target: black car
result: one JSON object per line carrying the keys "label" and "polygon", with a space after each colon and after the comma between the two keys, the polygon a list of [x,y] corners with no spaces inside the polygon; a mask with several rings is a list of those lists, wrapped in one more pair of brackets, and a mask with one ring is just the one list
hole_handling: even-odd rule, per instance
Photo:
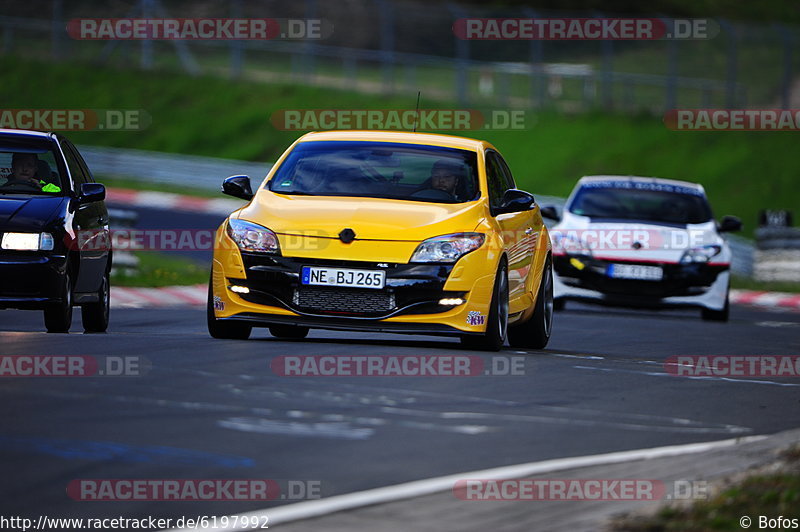
{"label": "black car", "polygon": [[53,133],[6,129],[0,129],[0,309],[18,309],[43,310],[47,332],[68,332],[71,326],[73,306],[81,306],[84,329],[88,332],[103,332],[108,328],[111,254],[108,212],[104,203],[105,187],[95,182],[86,164],[76,148],[63,136]]}

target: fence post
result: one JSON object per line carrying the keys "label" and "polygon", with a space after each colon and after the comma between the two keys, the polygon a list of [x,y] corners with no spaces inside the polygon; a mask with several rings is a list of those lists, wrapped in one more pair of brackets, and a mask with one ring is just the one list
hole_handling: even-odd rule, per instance
{"label": "fence post", "polygon": [[[239,40],[230,40],[230,74],[231,78],[236,79],[242,77],[243,61],[243,43]],[[231,18],[236,19],[242,18],[242,7],[241,0],[231,0]]]}
{"label": "fence post", "polygon": [[734,26],[729,22],[720,18],[718,22],[721,28],[728,33],[728,52],[727,63],[726,86],[726,107],[731,109],[736,107],[737,49],[737,36]]}
{"label": "fence post", "polygon": [[[141,67],[146,70],[152,69],[153,63],[153,40],[148,38],[141,41]],[[153,17],[153,0],[141,0],[142,12],[142,16],[145,20]]]}
{"label": "fence post", "polygon": [[63,0],[53,0],[52,20],[51,31],[51,44],[52,42],[51,54],[53,59],[57,60],[62,57],[63,45],[62,41],[63,37],[64,20],[63,11]]}
{"label": "fence post", "polygon": [[[678,63],[677,39],[670,39],[667,44],[667,77],[666,106],[665,111],[677,108],[677,85]],[[674,27],[674,22],[670,19],[668,27]]]}
{"label": "fence post", "polygon": [[[543,43],[541,39],[533,39],[529,41],[530,79],[530,89],[531,107],[536,107],[540,108],[544,107],[546,95],[546,80],[544,74],[543,65],[544,61],[543,56]],[[522,10],[525,16],[532,19],[537,18],[537,12],[527,7]]]}
{"label": "fence post", "polygon": [[783,58],[782,99],[782,109],[790,109],[792,106],[791,98],[792,80],[792,38],[791,34],[784,25],[777,24],[775,25],[782,38],[784,51]]}
{"label": "fence post", "polygon": [[[459,105],[467,105],[468,101],[467,80],[467,69],[469,58],[469,40],[459,38],[454,33],[453,37],[455,41],[456,55],[456,89],[457,101]],[[465,14],[458,5],[448,2],[447,6],[451,14],[455,18],[465,18]]]}
{"label": "fence post", "polygon": [[380,16],[380,30],[381,66],[383,89],[384,93],[391,93],[393,89],[394,67],[394,63],[395,59],[394,54],[395,39],[392,6],[387,0],[375,0]]}
{"label": "fence post", "polygon": [[[602,104],[604,108],[609,109],[613,107],[613,59],[614,49],[612,40],[606,39],[601,41],[602,59],[602,64],[600,76],[600,88]],[[596,13],[593,18],[604,18],[604,13]]]}

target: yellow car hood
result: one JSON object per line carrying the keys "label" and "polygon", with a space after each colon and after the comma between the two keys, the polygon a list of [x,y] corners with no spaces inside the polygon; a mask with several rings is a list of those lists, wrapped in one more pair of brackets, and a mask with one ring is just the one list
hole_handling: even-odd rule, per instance
{"label": "yellow car hood", "polygon": [[290,235],[312,235],[322,237],[337,238],[342,229],[349,228],[355,232],[357,240],[419,241],[444,234],[472,231],[485,215],[485,205],[480,201],[457,204],[444,204],[376,198],[301,196],[282,195],[262,190],[251,203],[239,212],[239,218],[262,225],[279,234]]}

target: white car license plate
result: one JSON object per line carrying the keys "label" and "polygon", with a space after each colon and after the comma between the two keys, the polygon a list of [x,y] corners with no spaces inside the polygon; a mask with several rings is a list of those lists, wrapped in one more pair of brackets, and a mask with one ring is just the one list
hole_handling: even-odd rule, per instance
{"label": "white car license plate", "polygon": [[630,265],[626,264],[611,264],[608,268],[608,276],[614,278],[631,279],[655,281],[661,281],[663,278],[663,271],[662,267],[656,266]]}
{"label": "white car license plate", "polygon": [[336,268],[316,267],[304,266],[301,271],[301,284],[306,285],[335,286],[345,287],[383,289],[385,282],[385,271],[377,270],[378,271]]}

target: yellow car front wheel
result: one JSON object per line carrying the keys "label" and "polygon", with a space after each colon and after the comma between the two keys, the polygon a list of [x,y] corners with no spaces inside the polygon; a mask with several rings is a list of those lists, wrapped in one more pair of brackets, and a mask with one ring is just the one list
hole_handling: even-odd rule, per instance
{"label": "yellow car front wheel", "polygon": [[551,334],[554,310],[552,261],[548,255],[544,268],[533,315],[530,320],[517,326],[509,327],[509,344],[514,347],[539,349],[543,349],[548,344]]}
{"label": "yellow car front wheel", "polygon": [[252,326],[243,322],[220,320],[215,317],[214,311],[213,288],[213,278],[209,283],[207,307],[207,325],[209,333],[213,338],[222,339],[237,339],[244,340],[248,339],[252,331]]}
{"label": "yellow car front wheel", "polygon": [[508,329],[509,300],[508,277],[505,262],[501,262],[496,275],[489,314],[485,334],[480,336],[466,335],[461,337],[462,345],[469,348],[490,351],[499,351],[505,342]]}

